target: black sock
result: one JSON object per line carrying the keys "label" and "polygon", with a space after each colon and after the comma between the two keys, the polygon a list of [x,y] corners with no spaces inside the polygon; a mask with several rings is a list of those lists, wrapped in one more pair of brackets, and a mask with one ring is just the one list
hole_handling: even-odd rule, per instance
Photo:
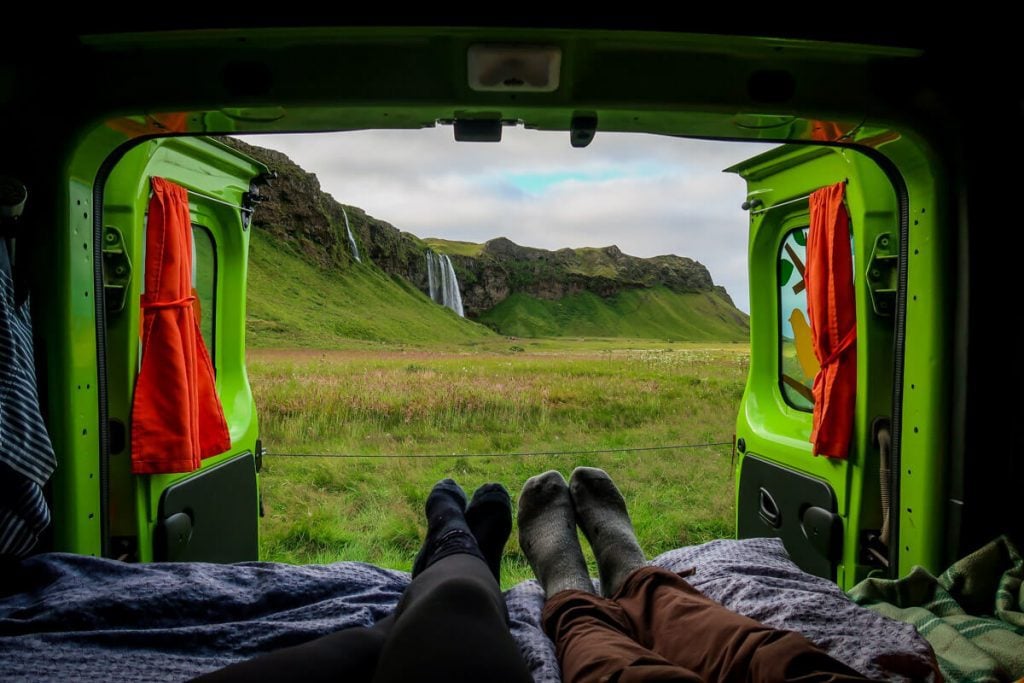
{"label": "black sock", "polygon": [[457,483],[450,479],[444,479],[436,484],[427,498],[425,506],[428,528],[424,543],[414,562],[412,574],[413,578],[439,559],[458,553],[472,554],[484,560],[475,538],[469,529],[465,518],[466,496]]}
{"label": "black sock", "polygon": [[465,513],[467,523],[495,579],[500,583],[500,570],[502,555],[512,529],[512,511],[511,500],[507,489],[499,483],[488,483],[477,489]]}

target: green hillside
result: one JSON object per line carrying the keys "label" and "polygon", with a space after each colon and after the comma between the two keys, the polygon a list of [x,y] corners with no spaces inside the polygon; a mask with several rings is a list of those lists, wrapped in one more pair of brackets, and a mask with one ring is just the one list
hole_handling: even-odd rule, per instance
{"label": "green hillside", "polygon": [[298,256],[282,243],[259,230],[253,230],[250,245],[247,304],[247,345],[251,347],[296,347],[335,348],[384,342],[418,344],[452,343],[459,344],[494,338],[494,333],[482,325],[460,318],[449,310],[434,303],[406,280],[388,275],[372,265],[354,263],[345,268],[323,269]]}
{"label": "green hillside", "polygon": [[470,257],[477,257],[483,252],[484,244],[463,241],[451,240],[430,237],[421,239],[423,243],[437,252],[452,255],[458,255]]}
{"label": "green hillside", "polygon": [[507,335],[527,337],[569,336],[592,337],[630,337],[684,341],[746,341],[749,337],[749,326],[747,318],[716,292],[676,293],[663,286],[650,288],[624,290],[609,298],[603,298],[587,291],[570,295],[558,300],[543,300],[521,293],[515,293],[481,316],[480,321]]}

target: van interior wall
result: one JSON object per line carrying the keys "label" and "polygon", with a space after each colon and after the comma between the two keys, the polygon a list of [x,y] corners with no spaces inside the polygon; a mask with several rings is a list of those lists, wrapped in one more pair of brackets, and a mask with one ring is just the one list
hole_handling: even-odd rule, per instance
{"label": "van interior wall", "polygon": [[[970,188],[970,197],[963,197],[965,233],[958,234],[958,270],[966,268],[971,275],[956,312],[968,322],[957,327],[961,336],[956,365],[966,369],[966,383],[955,408],[963,414],[963,432],[958,438],[965,446],[962,473],[953,479],[962,481],[962,529],[954,555],[959,558],[981,546],[999,533],[1009,534],[1019,549],[1024,547],[1024,519],[1020,503],[1024,487],[1024,456],[1012,429],[1024,417],[1024,369],[1018,333],[1020,295],[1024,294],[1020,272],[1024,241],[1016,210],[1008,199],[1020,194],[1020,165],[1024,148],[1019,139],[991,141],[1000,151],[972,139],[989,129],[988,120],[1022,121],[1020,102],[1005,107],[996,102],[983,114],[968,108],[969,92],[961,101],[963,115],[959,125],[964,146],[960,151],[961,188]],[[954,425],[961,420],[960,415],[953,414]]]}

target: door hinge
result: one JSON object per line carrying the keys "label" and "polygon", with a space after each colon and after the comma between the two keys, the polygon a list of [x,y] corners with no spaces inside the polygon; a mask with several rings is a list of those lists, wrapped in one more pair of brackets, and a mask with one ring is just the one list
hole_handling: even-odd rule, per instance
{"label": "door hinge", "polygon": [[108,314],[114,314],[122,312],[125,306],[132,273],[131,263],[122,234],[118,228],[111,226],[105,226],[102,249],[103,259],[103,276],[106,310]]}
{"label": "door hinge", "polygon": [[898,282],[898,249],[896,237],[889,233],[882,233],[877,236],[868,261],[866,273],[866,280],[874,311],[878,316],[889,317],[894,315]]}

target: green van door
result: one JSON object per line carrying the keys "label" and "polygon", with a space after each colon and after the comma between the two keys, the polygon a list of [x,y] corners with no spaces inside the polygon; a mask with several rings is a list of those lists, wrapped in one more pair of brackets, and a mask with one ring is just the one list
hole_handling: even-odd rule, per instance
{"label": "green van door", "polygon": [[[857,151],[805,145],[784,145],[726,169],[746,179],[748,191],[745,207],[750,219],[749,252],[751,335],[750,370],[737,421],[737,534],[739,538],[772,536],[781,538],[794,561],[807,571],[849,587],[889,559],[884,539],[880,455],[886,447],[892,408],[894,300],[899,222],[897,195],[890,180],[872,160]],[[809,222],[808,195],[816,189],[847,180],[846,203],[850,215],[857,326],[857,389],[853,436],[848,457],[843,460],[813,456],[810,438],[814,400],[811,389],[818,366],[811,340],[803,278]]]}
{"label": "green van door", "polygon": [[[245,368],[245,298],[252,183],[268,171],[265,166],[213,138],[179,137],[148,140],[130,149],[112,167],[104,188],[104,276],[106,304],[108,442],[107,466],[100,469],[105,555],[137,560],[190,560],[228,562],[258,559],[258,518],[259,514],[257,418]],[[133,389],[140,361],[140,300],[144,279],[146,213],[152,176],[162,177],[188,188],[193,240],[193,286],[200,305],[200,330],[214,366],[216,385],[231,436],[231,450],[205,460],[196,472],[179,474],[135,475],[131,472],[131,413]],[[97,484],[89,479],[78,482],[82,487]],[[84,548],[66,548],[78,552],[90,552]]]}

